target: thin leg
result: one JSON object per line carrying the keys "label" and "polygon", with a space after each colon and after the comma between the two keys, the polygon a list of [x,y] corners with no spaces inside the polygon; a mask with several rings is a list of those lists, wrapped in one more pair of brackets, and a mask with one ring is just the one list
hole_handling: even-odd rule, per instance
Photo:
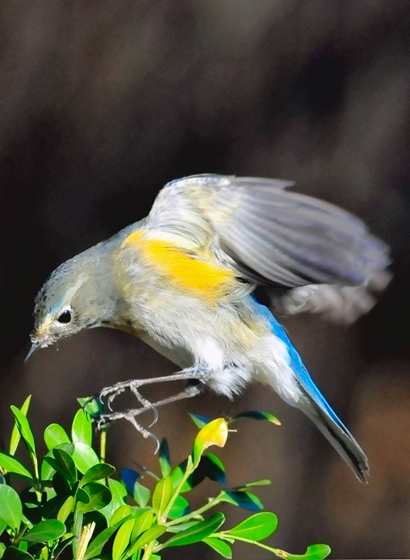
{"label": "thin leg", "polygon": [[145,385],[165,382],[185,380],[190,380],[194,379],[205,382],[210,373],[208,369],[201,364],[197,364],[189,368],[186,368],[180,372],[171,375],[146,379],[136,379],[120,382],[112,386],[102,389],[98,395],[98,397],[101,402],[104,397],[108,396],[107,404],[111,411],[112,409],[111,404],[117,396],[127,389],[131,390],[141,404],[145,407],[149,406],[151,403],[140,394],[138,388]]}
{"label": "thin leg", "polygon": [[97,424],[98,428],[100,428],[105,424],[120,419],[128,420],[145,438],[150,437],[156,440],[157,446],[156,452],[158,451],[159,445],[159,440],[154,434],[143,427],[136,421],[135,417],[146,411],[154,409],[155,411],[158,406],[193,397],[201,393],[203,389],[203,384],[199,385],[189,385],[181,392],[164,399],[158,401],[154,403],[147,402],[148,404],[143,407],[132,409],[122,412],[118,412],[107,414],[102,414],[99,418]]}

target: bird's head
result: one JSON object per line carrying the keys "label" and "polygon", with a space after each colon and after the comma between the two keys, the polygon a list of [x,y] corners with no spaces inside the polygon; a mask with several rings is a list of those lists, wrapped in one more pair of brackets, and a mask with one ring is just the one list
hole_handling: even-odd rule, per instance
{"label": "bird's head", "polygon": [[84,329],[97,327],[104,323],[109,323],[114,314],[115,302],[112,296],[112,279],[102,260],[101,256],[94,246],[93,251],[89,250],[60,265],[49,277],[39,292],[35,300],[34,317],[34,328],[30,336],[32,346],[26,359],[38,348],[44,348],[64,338],[71,336]]}

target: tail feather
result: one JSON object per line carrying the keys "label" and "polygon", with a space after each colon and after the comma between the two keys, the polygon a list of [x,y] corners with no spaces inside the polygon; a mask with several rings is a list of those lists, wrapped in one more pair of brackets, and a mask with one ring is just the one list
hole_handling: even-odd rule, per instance
{"label": "tail feather", "polygon": [[350,467],[361,482],[366,483],[369,472],[368,460],[364,452],[356,440],[331,407],[312,379],[299,354],[293,346],[285,331],[268,309],[254,300],[253,305],[257,312],[269,320],[273,333],[283,341],[286,345],[291,366],[303,395],[294,405],[302,410],[317,426],[331,444]]}
{"label": "tail feather", "polygon": [[354,437],[344,425],[338,417],[336,422],[334,416],[330,417],[320,406],[307,395],[306,396],[308,402],[306,406],[300,406],[300,409],[314,422],[318,428],[349,466],[360,481],[361,482],[367,484],[370,471],[367,457],[362,449]]}

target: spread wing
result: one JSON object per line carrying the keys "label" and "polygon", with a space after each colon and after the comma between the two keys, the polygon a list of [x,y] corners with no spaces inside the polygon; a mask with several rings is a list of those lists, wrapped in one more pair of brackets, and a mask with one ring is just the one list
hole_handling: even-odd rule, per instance
{"label": "spread wing", "polygon": [[390,263],[387,245],[369,233],[367,226],[360,220],[346,211],[324,201],[287,190],[294,183],[275,179],[265,179],[211,175],[197,175],[173,181],[167,184],[158,196],[148,218],[147,226],[155,229],[175,233],[193,241],[199,247],[207,243],[216,232],[222,249],[234,260],[235,266],[242,277],[258,284],[276,287],[293,288],[313,284],[341,284],[351,286],[366,284]]}

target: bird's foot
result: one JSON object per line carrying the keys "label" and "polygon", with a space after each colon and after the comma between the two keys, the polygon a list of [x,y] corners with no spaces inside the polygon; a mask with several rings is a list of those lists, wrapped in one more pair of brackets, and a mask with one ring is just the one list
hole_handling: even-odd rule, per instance
{"label": "bird's foot", "polygon": [[130,422],[135,427],[138,432],[142,434],[144,438],[152,437],[156,442],[158,452],[159,445],[159,441],[156,435],[149,431],[136,421],[136,416],[149,410],[155,410],[157,418],[158,417],[157,408],[159,406],[180,400],[193,397],[201,393],[203,389],[203,384],[188,384],[183,391],[162,400],[152,403],[144,399],[149,404],[147,404],[136,409],[132,409],[122,412],[113,412],[106,414],[102,414],[98,417],[97,426],[100,430],[105,425],[119,419],[124,419]]}

